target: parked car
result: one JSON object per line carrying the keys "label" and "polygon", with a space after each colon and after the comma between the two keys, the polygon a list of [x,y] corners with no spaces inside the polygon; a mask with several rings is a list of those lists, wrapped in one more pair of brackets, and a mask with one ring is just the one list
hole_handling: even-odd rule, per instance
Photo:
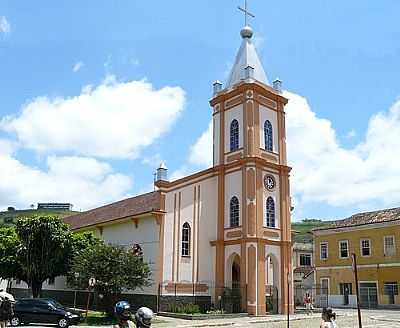
{"label": "parked car", "polygon": [[37,299],[20,299],[15,303],[14,310],[14,315],[10,321],[12,326],[17,326],[23,323],[25,324],[34,323],[52,323],[56,324],[61,328],[66,328],[70,325],[75,325],[79,323],[80,319],[80,315],[71,311],[53,299],[43,298]]}

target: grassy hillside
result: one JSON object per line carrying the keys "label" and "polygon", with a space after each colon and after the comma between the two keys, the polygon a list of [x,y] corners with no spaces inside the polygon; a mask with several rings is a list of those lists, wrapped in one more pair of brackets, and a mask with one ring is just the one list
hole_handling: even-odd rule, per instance
{"label": "grassy hillside", "polygon": [[36,215],[54,215],[62,217],[68,216],[78,212],[73,211],[61,210],[46,210],[42,209],[40,210],[32,209],[28,209],[26,210],[20,210],[8,211],[0,212],[0,226],[4,225],[8,225],[15,224],[18,218],[23,217],[30,217]]}
{"label": "grassy hillside", "polygon": [[312,241],[312,237],[311,230],[314,228],[326,226],[330,224],[330,221],[325,221],[314,219],[304,219],[303,221],[297,222],[292,222],[292,230],[294,230],[299,233],[295,233],[295,241],[298,242],[310,242]]}

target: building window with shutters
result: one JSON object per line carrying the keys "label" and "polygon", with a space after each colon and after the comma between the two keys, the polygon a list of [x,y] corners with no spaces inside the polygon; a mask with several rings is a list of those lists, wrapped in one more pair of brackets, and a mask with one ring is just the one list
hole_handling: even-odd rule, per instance
{"label": "building window with shutters", "polygon": [[365,257],[367,257],[371,255],[371,243],[369,239],[362,239],[361,242],[361,255]]}
{"label": "building window with shutters", "polygon": [[190,248],[191,230],[190,226],[186,221],[183,225],[182,230],[182,248],[181,253],[183,257],[189,257],[190,255]]}
{"label": "building window with shutters", "polygon": [[234,197],[231,198],[230,203],[230,227],[238,227],[239,225],[239,202],[238,198],[234,196]]}
{"label": "building window with shutters", "polygon": [[348,258],[349,256],[349,244],[348,240],[341,240],[343,241],[339,241],[339,257],[342,259]]}
{"label": "building window with shutters", "polygon": [[394,236],[384,236],[384,255],[387,256],[392,256],[396,255],[395,242]]}
{"label": "building window with shutters", "polygon": [[300,266],[311,266],[311,254],[300,254]]}
{"label": "building window with shutters", "polygon": [[273,134],[272,125],[270,121],[268,120],[266,120],[264,124],[264,136],[265,146],[265,150],[272,152],[273,150]]}
{"label": "building window with shutters", "polygon": [[266,203],[266,226],[269,227],[275,227],[275,205],[274,201],[272,197],[268,197]]}
{"label": "building window with shutters", "polygon": [[230,151],[235,151],[239,149],[239,124],[237,120],[235,119],[231,122],[230,127]]}
{"label": "building window with shutters", "polygon": [[328,258],[328,243],[326,242],[321,242],[320,245],[320,259],[323,260],[329,259]]}
{"label": "building window with shutters", "polygon": [[387,295],[389,304],[395,304],[395,296],[399,295],[398,290],[398,283],[396,282],[385,282],[384,285],[384,294]]}

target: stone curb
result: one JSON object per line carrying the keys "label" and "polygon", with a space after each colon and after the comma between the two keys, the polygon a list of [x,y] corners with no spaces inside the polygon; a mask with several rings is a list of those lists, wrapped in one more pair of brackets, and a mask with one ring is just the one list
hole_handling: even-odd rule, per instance
{"label": "stone curb", "polygon": [[392,319],[388,318],[376,317],[370,316],[372,317],[368,317],[372,320],[387,322],[393,322],[400,323],[400,319]]}

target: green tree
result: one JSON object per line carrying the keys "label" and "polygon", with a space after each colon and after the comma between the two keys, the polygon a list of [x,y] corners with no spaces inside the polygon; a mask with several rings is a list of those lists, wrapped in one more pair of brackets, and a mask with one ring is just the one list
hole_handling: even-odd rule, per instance
{"label": "green tree", "polygon": [[20,246],[20,242],[17,234],[14,227],[5,227],[0,229],[0,277],[4,279],[10,279],[14,277],[16,272],[20,272],[20,266],[18,261],[16,261],[16,255]]}
{"label": "green tree", "polygon": [[94,290],[98,293],[103,295],[106,303],[108,313],[112,313],[112,306],[116,300],[117,296],[127,289],[131,290],[151,285],[151,272],[148,264],[143,262],[142,258],[133,254],[131,250],[128,250],[120,246],[112,245],[99,242],[93,247],[75,257],[69,275],[69,281],[73,281],[75,273],[79,273],[79,287],[85,290],[88,286],[88,280],[93,276],[96,280],[96,284]]}
{"label": "green tree", "polygon": [[68,226],[55,216],[34,216],[34,217],[17,220],[16,231],[21,243],[21,246],[17,255],[17,260],[20,264],[22,271],[23,278],[31,288],[33,297],[40,297],[42,289],[43,282],[48,279],[65,274],[69,268],[69,257],[73,255],[72,250],[71,233]]}
{"label": "green tree", "polygon": [[42,283],[47,279],[62,275],[66,275],[69,271],[74,257],[84,252],[88,248],[99,242],[91,233],[72,234],[67,225],[59,218],[55,216],[35,216],[28,218],[22,218],[18,220],[15,227],[0,229],[0,277],[5,278],[16,278],[26,282],[31,289],[33,297],[41,297]]}

